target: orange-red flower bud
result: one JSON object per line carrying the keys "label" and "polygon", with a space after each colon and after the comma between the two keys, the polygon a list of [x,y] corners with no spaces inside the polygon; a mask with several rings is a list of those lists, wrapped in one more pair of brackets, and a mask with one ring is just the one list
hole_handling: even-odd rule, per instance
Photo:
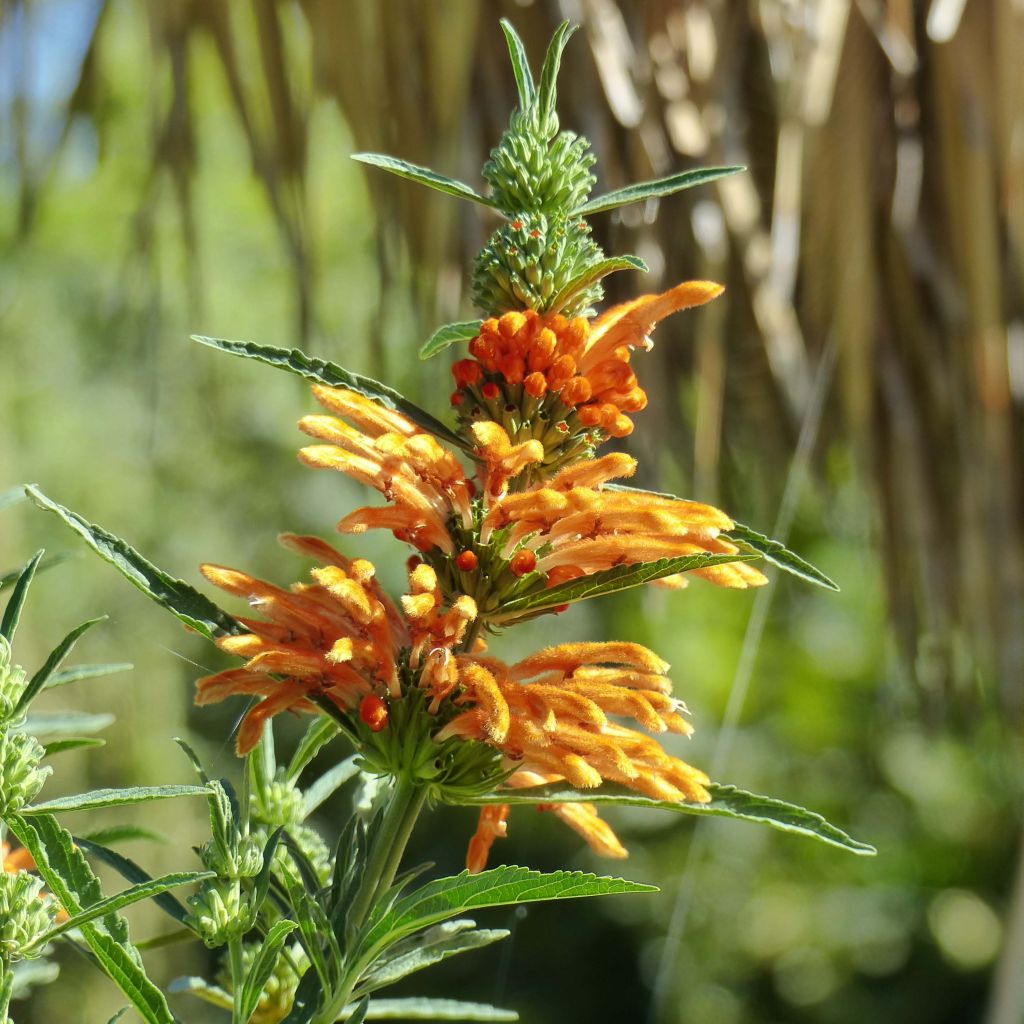
{"label": "orange-red flower bud", "polygon": [[388,711],[386,702],[380,697],[374,694],[368,694],[362,700],[359,707],[359,717],[374,733],[378,732],[386,727],[388,719]]}
{"label": "orange-red flower bud", "polygon": [[533,372],[528,375],[523,382],[526,393],[535,398],[539,398],[543,397],[547,390],[547,382],[543,373],[539,372]]}
{"label": "orange-red flower bud", "polygon": [[464,395],[461,391],[457,390],[450,395],[450,404],[453,406],[460,406],[464,401]]}
{"label": "orange-red flower bud", "polygon": [[478,564],[478,559],[476,554],[471,550],[463,550],[455,557],[455,564],[460,571],[466,572],[470,572],[476,569]]}
{"label": "orange-red flower bud", "polygon": [[534,552],[527,548],[522,548],[514,554],[509,564],[510,569],[513,574],[520,577],[533,571],[536,567],[537,560]]}
{"label": "orange-red flower bud", "polygon": [[489,381],[482,386],[481,391],[484,398],[488,400],[494,400],[500,395],[500,390],[497,384]]}
{"label": "orange-red flower bud", "polygon": [[462,359],[453,364],[452,369],[452,374],[456,383],[460,388],[477,383],[480,379],[482,374],[482,369],[479,363],[474,359]]}

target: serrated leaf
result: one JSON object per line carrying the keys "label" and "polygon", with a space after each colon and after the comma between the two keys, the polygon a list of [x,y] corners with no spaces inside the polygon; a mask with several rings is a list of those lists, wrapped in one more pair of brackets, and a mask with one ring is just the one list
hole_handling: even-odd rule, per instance
{"label": "serrated leaf", "polygon": [[413,948],[393,956],[394,950],[389,950],[387,959],[368,973],[359,986],[359,991],[368,993],[389,986],[411,974],[461,953],[481,948],[508,937],[510,933],[507,929],[477,929],[472,921],[464,920],[444,923],[428,930],[421,935],[407,941],[419,940]]}
{"label": "serrated leaf", "polygon": [[72,737],[66,739],[56,740],[44,744],[45,756],[51,756],[55,754],[81,748],[93,748],[105,746],[106,741],[98,738]]}
{"label": "serrated leaf", "polygon": [[425,361],[453,344],[471,340],[478,335],[483,322],[479,320],[471,321],[454,323],[443,326],[434,332],[431,336],[421,347],[419,351],[419,358]]}
{"label": "serrated leaf", "polygon": [[709,803],[659,801],[613,783],[606,783],[594,789],[576,790],[564,783],[552,783],[546,785],[524,789],[494,791],[485,795],[460,799],[459,803],[474,805],[487,804],[586,803],[646,807],[685,814],[726,817],[766,825],[779,830],[809,837],[859,855],[873,855],[877,852],[874,847],[856,840],[818,814],[796,805],[773,798],[747,792],[731,785],[710,784],[706,787],[713,798]]}
{"label": "serrated leaf", "polygon": [[42,549],[34,555],[20,572],[14,585],[14,589],[6,605],[3,616],[0,620],[0,637],[4,638],[9,642],[13,640],[15,630],[19,621],[30,584],[44,553]]}
{"label": "serrated leaf", "polygon": [[342,786],[360,771],[355,754],[354,755],[333,766],[304,791],[303,798],[303,820],[309,817],[316,809]]}
{"label": "serrated leaf", "polygon": [[648,268],[644,260],[634,256],[619,256],[601,260],[568,282],[546,303],[545,308],[556,313],[581,291],[612,273],[617,271],[630,269],[646,273]]}
{"label": "serrated leaf", "polygon": [[491,200],[479,194],[469,186],[432,170],[389,155],[373,153],[361,152],[352,154],[352,159],[358,162],[385,170],[398,176],[455,197],[471,201],[487,207],[493,207]]}
{"label": "serrated leaf", "polygon": [[814,584],[836,592],[840,590],[839,586],[822,572],[778,541],[773,540],[744,525],[734,521],[734,527],[723,535],[743,549],[757,553],[767,561],[784,571]]}
{"label": "serrated leaf", "polygon": [[247,632],[235,619],[185,582],[171,576],[151,563],[124,541],[50,499],[34,486],[29,484],[25,491],[40,508],[53,513],[79,534],[93,550],[122,573],[130,582],[163,607],[169,610],[190,628],[212,640],[221,635]]}
{"label": "serrated leaf", "polygon": [[[102,832],[96,832],[87,837],[75,837],[75,841],[85,854],[96,858],[111,867],[128,881],[136,884],[152,881],[152,876],[131,859],[120,853],[109,848],[102,836]],[[189,915],[187,908],[170,893],[161,893],[155,897],[154,902],[163,910],[180,924],[187,926]]]}
{"label": "serrated leaf", "polygon": [[118,912],[126,907],[143,900],[155,897],[175,888],[188,884],[194,884],[215,876],[214,871],[199,872],[191,871],[170,873],[138,883],[130,888],[92,904],[87,908],[70,916],[52,929],[38,940],[37,945],[42,945],[71,929],[78,928],[87,923],[109,914]]}
{"label": "serrated leaf", "polygon": [[298,926],[294,921],[282,920],[274,924],[260,943],[258,952],[245,977],[241,994],[240,1020],[246,1024],[255,1012],[261,995],[266,984],[273,973],[280,952],[289,935]]}
{"label": "serrated leaf", "polygon": [[502,17],[500,24],[506,40],[517,88],[520,110],[526,112],[532,104],[535,96],[536,90],[524,45],[521,39],[510,22]]}
{"label": "serrated leaf", "polygon": [[364,944],[371,949],[384,942],[390,942],[473,909],[567,898],[657,891],[656,887],[614,878],[601,877],[589,873],[560,871],[546,873],[515,866],[505,866],[475,874],[465,871],[456,876],[435,880],[396,902],[391,910],[381,916],[374,913]]}
{"label": "serrated leaf", "polygon": [[385,407],[399,412],[418,425],[446,442],[468,452],[472,450],[470,444],[429,413],[415,405],[393,389],[372,379],[347,370],[334,363],[308,356],[296,349],[286,349],[260,345],[254,342],[236,341],[193,335],[192,339],[202,344],[239,357],[252,359],[327,386],[344,388],[357,392]]}
{"label": "serrated leaf", "polygon": [[339,734],[339,726],[334,720],[323,716],[317,716],[311,721],[297,747],[289,763],[286,774],[289,781],[294,782],[322,748]]}
{"label": "serrated leaf", "polygon": [[43,665],[32,677],[19,700],[13,715],[17,717],[26,711],[30,703],[43,689],[52,675],[60,666],[72,649],[79,638],[91,627],[106,620],[108,616],[101,616],[82,623],[68,634],[49,655]]}
{"label": "serrated leaf", "polygon": [[616,566],[573,579],[549,588],[504,602],[495,613],[488,613],[489,622],[500,623],[524,614],[537,612],[564,604],[606,595],[679,573],[731,562],[750,560],[755,556],[702,553]]}
{"label": "serrated leaf", "polygon": [[187,796],[209,796],[209,790],[205,787],[189,785],[163,785],[99,789],[58,798],[24,808],[21,813],[27,815],[52,814],[70,811],[89,810],[103,807],[128,805]]}
{"label": "serrated leaf", "polygon": [[573,216],[586,216],[643,200],[662,197],[699,185],[705,184],[745,170],[743,166],[727,166],[714,168],[702,168],[676,174],[663,178],[631,185],[594,197],[573,212]]}
{"label": "serrated leaf", "polygon": [[502,1009],[486,1004],[449,999],[420,997],[397,998],[372,1000],[365,1017],[366,1021],[377,1020],[495,1022],[519,1021],[519,1016],[516,1011]]}
{"label": "serrated leaf", "polygon": [[100,677],[134,669],[133,663],[116,663],[94,664],[77,666],[57,672],[51,676],[44,689],[49,689],[70,684],[81,680]]}
{"label": "serrated leaf", "polygon": [[99,731],[115,722],[115,716],[108,713],[93,713],[66,711],[29,713],[16,728],[17,731],[40,737],[49,736],[60,736],[76,733],[90,733]]}
{"label": "serrated leaf", "polygon": [[[67,913],[74,915],[103,898],[99,882],[66,831],[50,815],[39,815],[30,821],[19,815],[10,815],[6,820],[11,831],[29,851],[44,882]],[[100,966],[118,986],[148,1024],[175,1024],[164,996],[146,975],[137,950],[130,944],[126,922],[115,915],[108,915],[105,919],[83,924],[81,934]]]}

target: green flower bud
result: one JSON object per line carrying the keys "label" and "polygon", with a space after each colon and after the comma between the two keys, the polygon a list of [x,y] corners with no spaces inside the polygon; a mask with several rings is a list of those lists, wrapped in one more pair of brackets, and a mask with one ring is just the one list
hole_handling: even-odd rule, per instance
{"label": "green flower bud", "polygon": [[41,879],[25,871],[13,873],[0,873],[0,960],[11,961],[36,958],[43,952],[43,947],[30,948],[52,927],[58,910],[56,903],[48,896],[40,896],[44,884]]}
{"label": "green flower bud", "polygon": [[9,644],[5,637],[0,636],[0,724],[9,722],[13,716],[14,711],[27,685],[26,675],[22,667],[11,664],[11,653]]}
{"label": "green flower bud", "polygon": [[14,813],[34,799],[52,770],[49,766],[39,767],[45,752],[41,744],[33,737],[26,734],[0,729],[0,816]]}
{"label": "green flower bud", "polygon": [[[251,1018],[252,1024],[279,1024],[291,1010],[300,978],[310,964],[300,944],[294,943],[288,951],[288,956],[280,954],[259,998],[255,1012]],[[246,977],[252,964],[260,950],[260,945],[248,943],[243,946],[242,957],[243,967],[242,976]],[[216,979],[221,988],[228,992],[233,992],[230,971],[226,964],[221,967]]]}
{"label": "green flower bud", "polygon": [[476,257],[473,276],[473,301],[490,316],[513,310],[531,308],[541,313],[557,311],[570,318],[582,314],[603,298],[603,287],[596,281],[561,299],[558,294],[578,277],[603,259],[603,252],[590,237],[590,229],[585,221],[548,220],[545,215],[524,213],[498,229]]}
{"label": "green flower bud", "polygon": [[[287,827],[288,833],[313,867],[317,876],[325,885],[331,873],[331,857],[329,847],[315,830],[307,826],[299,824]],[[280,872],[291,865],[291,856],[287,846],[282,842],[276,846],[273,859],[275,872]],[[269,832],[261,829],[254,833],[263,847],[269,838]]]}
{"label": "green flower bud", "polygon": [[203,883],[200,891],[188,898],[188,902],[193,909],[188,918],[189,924],[195,928],[208,948],[216,948],[226,945],[229,940],[243,934],[252,927],[252,915],[246,898],[242,893],[238,883],[214,878]]}
{"label": "green flower bud", "polygon": [[240,879],[254,877],[262,868],[262,844],[258,835],[231,837],[226,845],[213,840],[208,841],[199,849],[198,854],[205,868],[214,872],[223,879]]}
{"label": "green flower bud", "polygon": [[284,770],[279,770],[271,782],[254,790],[253,795],[255,820],[272,827],[284,826],[289,828],[302,822],[304,815],[304,800],[302,792],[293,782],[289,781]]}

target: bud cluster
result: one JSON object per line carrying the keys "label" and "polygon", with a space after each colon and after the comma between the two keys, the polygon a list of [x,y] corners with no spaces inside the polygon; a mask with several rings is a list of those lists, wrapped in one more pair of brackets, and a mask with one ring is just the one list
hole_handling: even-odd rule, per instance
{"label": "bud cluster", "polygon": [[43,947],[36,944],[53,926],[58,911],[57,904],[47,895],[42,893],[43,881],[25,870],[12,873],[0,872],[0,961],[8,962],[39,957],[43,951]]}

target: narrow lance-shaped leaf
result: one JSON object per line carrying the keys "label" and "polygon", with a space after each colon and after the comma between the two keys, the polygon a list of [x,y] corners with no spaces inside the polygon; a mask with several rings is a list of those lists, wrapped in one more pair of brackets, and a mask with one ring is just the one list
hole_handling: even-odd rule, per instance
{"label": "narrow lance-shaped leaf", "polygon": [[545,134],[551,130],[554,117],[557,92],[556,82],[564,47],[576,29],[567,21],[563,21],[556,29],[549,44],[542,69],[536,100],[537,116],[537,125],[540,131]]}
{"label": "narrow lance-shaped leaf", "polygon": [[338,735],[339,727],[333,719],[318,716],[312,719],[293,755],[287,769],[287,777],[289,781],[295,781],[305,768],[325,745]]}
{"label": "narrow lance-shaped leaf", "polygon": [[187,796],[209,796],[209,790],[205,787],[189,785],[165,785],[161,786],[143,786],[117,789],[113,788],[94,790],[58,798],[28,807],[22,809],[22,814],[28,815],[61,813],[66,811],[89,810],[103,807],[128,805]]}
{"label": "narrow lance-shaped leaf", "polygon": [[8,642],[12,641],[31,582],[44,553],[41,548],[29,561],[19,575],[0,621],[0,636],[4,637]]}
{"label": "narrow lance-shaped leaf", "polygon": [[496,623],[561,605],[605,595],[680,573],[732,562],[750,560],[756,556],[712,553],[680,556],[617,566],[570,580],[556,586],[504,602],[496,612],[488,614],[488,619]]}
{"label": "narrow lance-shaped leaf", "polygon": [[454,344],[465,341],[469,341],[476,337],[482,325],[482,320],[474,320],[449,324],[441,327],[432,334],[419,350],[419,359],[424,360],[428,359]]}
{"label": "narrow lance-shaped leaf", "polygon": [[590,267],[581,274],[564,285],[547,303],[547,308],[557,312],[581,291],[612,273],[617,271],[630,269],[642,272],[649,270],[646,264],[640,257],[626,255],[604,259]]}
{"label": "narrow lance-shaped leaf", "polygon": [[246,632],[244,628],[231,616],[189,585],[159,569],[123,540],[50,499],[34,486],[28,485],[26,491],[39,507],[56,515],[83,538],[93,550],[122,573],[127,579],[157,603],[169,610],[190,628],[212,640],[220,635]]}
{"label": "narrow lance-shaped leaf", "polygon": [[27,733],[38,737],[55,736],[65,736],[69,734],[98,732],[114,722],[114,716],[108,713],[92,713],[69,711],[30,712],[16,728],[20,732]]}
{"label": "narrow lance-shaped leaf", "polygon": [[260,997],[267,982],[272,975],[282,948],[289,935],[298,926],[294,921],[282,920],[274,924],[260,944],[258,951],[247,973],[242,987],[240,1021],[248,1022],[256,1010]]}
{"label": "narrow lance-shaped leaf", "polygon": [[471,201],[492,208],[493,203],[466,184],[440,174],[432,170],[389,155],[370,153],[354,153],[352,159],[362,163],[380,168],[398,176],[455,197]]}
{"label": "narrow lance-shaped leaf", "polygon": [[469,443],[429,413],[415,405],[393,389],[368,377],[349,371],[331,362],[308,356],[296,349],[291,350],[242,341],[236,341],[193,335],[192,339],[202,344],[239,357],[252,359],[327,386],[349,389],[402,414],[419,426],[446,442],[467,452],[471,450]]}
{"label": "narrow lance-shaped leaf", "polygon": [[330,768],[304,792],[303,805],[303,820],[310,815],[325,801],[360,771],[356,756],[353,755]]}
{"label": "narrow lance-shaped leaf", "polygon": [[[6,820],[11,831],[32,856],[44,882],[67,913],[73,915],[102,898],[99,882],[66,831],[50,815],[41,815],[30,821],[18,815],[10,815]],[[146,975],[139,954],[129,941],[126,923],[114,914],[103,919],[86,923],[81,927],[81,934],[101,968],[110,976],[148,1024],[176,1024],[163,995]]]}
{"label": "narrow lance-shaped leaf", "polygon": [[474,805],[485,804],[592,803],[655,808],[685,814],[726,817],[766,825],[779,830],[809,837],[858,855],[873,855],[877,852],[874,847],[856,840],[818,814],[796,805],[773,798],[750,793],[729,785],[712,784],[707,787],[713,799],[708,803],[659,801],[613,783],[606,783],[597,788],[583,791],[575,790],[566,783],[552,783],[542,786],[511,790],[500,790],[478,796],[469,796],[457,802]]}
{"label": "narrow lance-shaped leaf", "polygon": [[43,665],[32,677],[19,700],[14,713],[16,718],[24,713],[31,702],[46,685],[51,676],[60,666],[80,637],[92,626],[106,620],[107,616],[101,616],[82,623],[68,634],[49,655]]}
{"label": "narrow lance-shaped leaf", "polygon": [[660,179],[631,185],[594,197],[573,212],[573,216],[587,216],[625,205],[653,198],[663,197],[699,185],[708,183],[745,170],[743,166],[728,166],[713,168],[703,168],[680,173]]}
{"label": "narrow lance-shaped leaf", "polygon": [[[35,572],[40,573],[70,560],[73,556],[66,553],[61,553],[42,559]],[[0,592],[16,582],[24,570],[24,567],[0,575]]]}
{"label": "narrow lance-shaped leaf", "polygon": [[84,749],[101,747],[105,745],[106,741],[98,738],[78,737],[73,737],[51,741],[44,745],[45,756],[51,756],[55,754],[76,749]]}
{"label": "narrow lance-shaped leaf", "polygon": [[50,689],[86,679],[102,677],[108,675],[131,670],[135,667],[133,663],[107,663],[82,665],[62,670],[53,674],[47,682],[45,688]]}
{"label": "narrow lance-shaped leaf", "polygon": [[365,1016],[366,1021],[385,1020],[426,1021],[501,1022],[512,1022],[520,1019],[516,1011],[498,1008],[492,1005],[451,999],[419,997],[376,999],[371,1001]]}
{"label": "narrow lance-shaped leaf", "polygon": [[506,40],[517,86],[520,110],[526,112],[533,103],[535,93],[535,87],[524,44],[512,25],[507,19],[501,18],[500,24]]}

